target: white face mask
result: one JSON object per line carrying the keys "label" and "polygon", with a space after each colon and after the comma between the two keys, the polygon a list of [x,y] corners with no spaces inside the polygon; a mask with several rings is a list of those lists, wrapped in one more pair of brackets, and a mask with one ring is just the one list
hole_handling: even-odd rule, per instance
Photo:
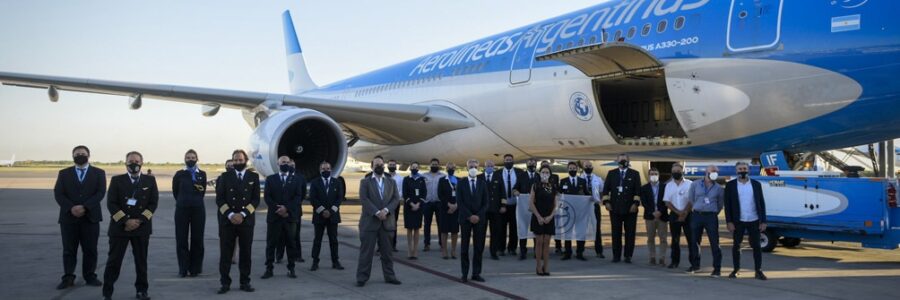
{"label": "white face mask", "polygon": [[541,177],[542,181],[546,182],[549,181],[550,175],[548,174],[541,174]]}
{"label": "white face mask", "polygon": [[655,183],[659,181],[659,176],[657,175],[651,175],[650,177],[650,181],[653,183]]}
{"label": "white face mask", "polygon": [[709,176],[710,180],[714,180],[713,181],[717,180],[718,176],[718,173],[716,172],[713,172],[709,173]]}
{"label": "white face mask", "polygon": [[477,169],[475,168],[470,168],[468,171],[468,173],[469,177],[474,178],[477,176]]}

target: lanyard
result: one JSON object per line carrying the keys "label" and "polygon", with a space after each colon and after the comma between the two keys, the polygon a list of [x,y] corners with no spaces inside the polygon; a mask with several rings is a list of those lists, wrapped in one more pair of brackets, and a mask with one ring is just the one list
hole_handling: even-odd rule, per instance
{"label": "lanyard", "polygon": [[[131,199],[136,199],[135,197],[140,188],[140,176],[133,182],[134,188],[133,193]],[[129,179],[131,179],[130,175],[129,174]]]}

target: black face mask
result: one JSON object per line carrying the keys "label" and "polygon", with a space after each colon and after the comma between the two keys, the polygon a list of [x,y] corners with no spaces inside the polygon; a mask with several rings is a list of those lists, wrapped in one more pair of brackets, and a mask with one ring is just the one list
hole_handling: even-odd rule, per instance
{"label": "black face mask", "polygon": [[437,166],[431,166],[430,170],[432,174],[433,173],[437,173],[439,171],[439,167]]}
{"label": "black face mask", "polygon": [[672,177],[676,180],[681,180],[683,176],[683,174],[679,172],[674,172],[673,174],[672,172]]}
{"label": "black face mask", "polygon": [[384,166],[382,165],[376,165],[373,169],[374,174],[381,175],[384,173]]}
{"label": "black face mask", "polygon": [[134,163],[130,163],[126,165],[127,167],[128,172],[133,174],[138,173],[140,172],[141,166],[140,164]]}
{"label": "black face mask", "polygon": [[246,167],[247,166],[246,163],[241,163],[243,164],[233,164],[233,168],[237,171],[239,172],[243,171]]}
{"label": "black face mask", "polygon": [[293,173],[297,170],[296,169],[294,166],[290,166],[289,168],[289,172],[292,173]]}
{"label": "black face mask", "polygon": [[391,167],[393,166],[389,166],[388,169],[389,172],[391,173],[395,173],[397,169],[397,167],[395,166]]}
{"label": "black face mask", "polygon": [[321,176],[325,178],[329,178],[331,174],[331,172],[329,171],[322,171],[321,174]]}
{"label": "black face mask", "polygon": [[571,170],[567,173],[572,177],[575,177],[577,175],[577,171],[573,170]]}
{"label": "black face mask", "polygon": [[624,168],[628,166],[628,160],[623,160],[625,159],[621,160],[618,163],[620,167]]}
{"label": "black face mask", "polygon": [[290,172],[291,167],[289,166],[291,165],[284,164],[282,165],[280,165],[279,168],[282,173],[286,173]]}
{"label": "black face mask", "polygon": [[186,159],[185,164],[188,168],[194,168],[196,165],[197,161],[195,160],[187,160]]}
{"label": "black face mask", "polygon": [[530,165],[528,166],[527,167],[528,171],[531,172],[535,172],[536,168],[536,166]]}
{"label": "black face mask", "polygon": [[450,168],[452,169],[447,169],[447,172],[449,176],[453,176],[455,172],[455,169],[454,169]]}
{"label": "black face mask", "polygon": [[748,177],[749,172],[743,171],[737,173],[739,174],[741,179],[747,179]]}
{"label": "black face mask", "polygon": [[513,162],[505,162],[504,164],[505,168],[510,169],[514,168],[513,167]]}
{"label": "black face mask", "polygon": [[74,163],[78,165],[83,165],[87,163],[88,161],[88,157],[84,155],[77,155],[73,157]]}
{"label": "black face mask", "polygon": [[419,171],[418,169],[410,169],[410,173],[413,175],[417,175]]}
{"label": "black face mask", "polygon": [[585,167],[584,172],[588,174],[592,174],[593,170],[593,168],[586,168]]}

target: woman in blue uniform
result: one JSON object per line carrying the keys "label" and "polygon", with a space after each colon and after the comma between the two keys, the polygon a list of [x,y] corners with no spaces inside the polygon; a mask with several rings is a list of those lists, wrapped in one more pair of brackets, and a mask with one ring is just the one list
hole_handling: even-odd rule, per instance
{"label": "woman in blue uniform", "polygon": [[[456,251],[459,232],[458,214],[456,200],[456,191],[459,178],[454,176],[455,166],[453,163],[448,163],[446,167],[448,176],[441,179],[438,184],[438,196],[441,202],[438,228],[440,239],[441,250],[443,259],[456,258]],[[448,234],[450,237],[450,247],[448,247]]]}
{"label": "woman in blue uniform", "polygon": [[413,162],[410,167],[410,175],[404,178],[403,182],[404,216],[404,226],[407,230],[408,257],[411,261],[417,259],[419,231],[423,223],[423,209],[422,205],[427,194],[425,178],[419,175],[419,162]]}

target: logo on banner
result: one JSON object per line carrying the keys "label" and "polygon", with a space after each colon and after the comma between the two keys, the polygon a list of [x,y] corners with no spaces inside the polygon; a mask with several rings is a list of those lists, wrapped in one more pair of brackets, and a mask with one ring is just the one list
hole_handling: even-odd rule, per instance
{"label": "logo on banner", "polygon": [[563,235],[567,235],[573,232],[574,228],[577,218],[575,210],[570,206],[568,202],[564,201],[560,201],[557,213],[556,223],[558,234]]}

